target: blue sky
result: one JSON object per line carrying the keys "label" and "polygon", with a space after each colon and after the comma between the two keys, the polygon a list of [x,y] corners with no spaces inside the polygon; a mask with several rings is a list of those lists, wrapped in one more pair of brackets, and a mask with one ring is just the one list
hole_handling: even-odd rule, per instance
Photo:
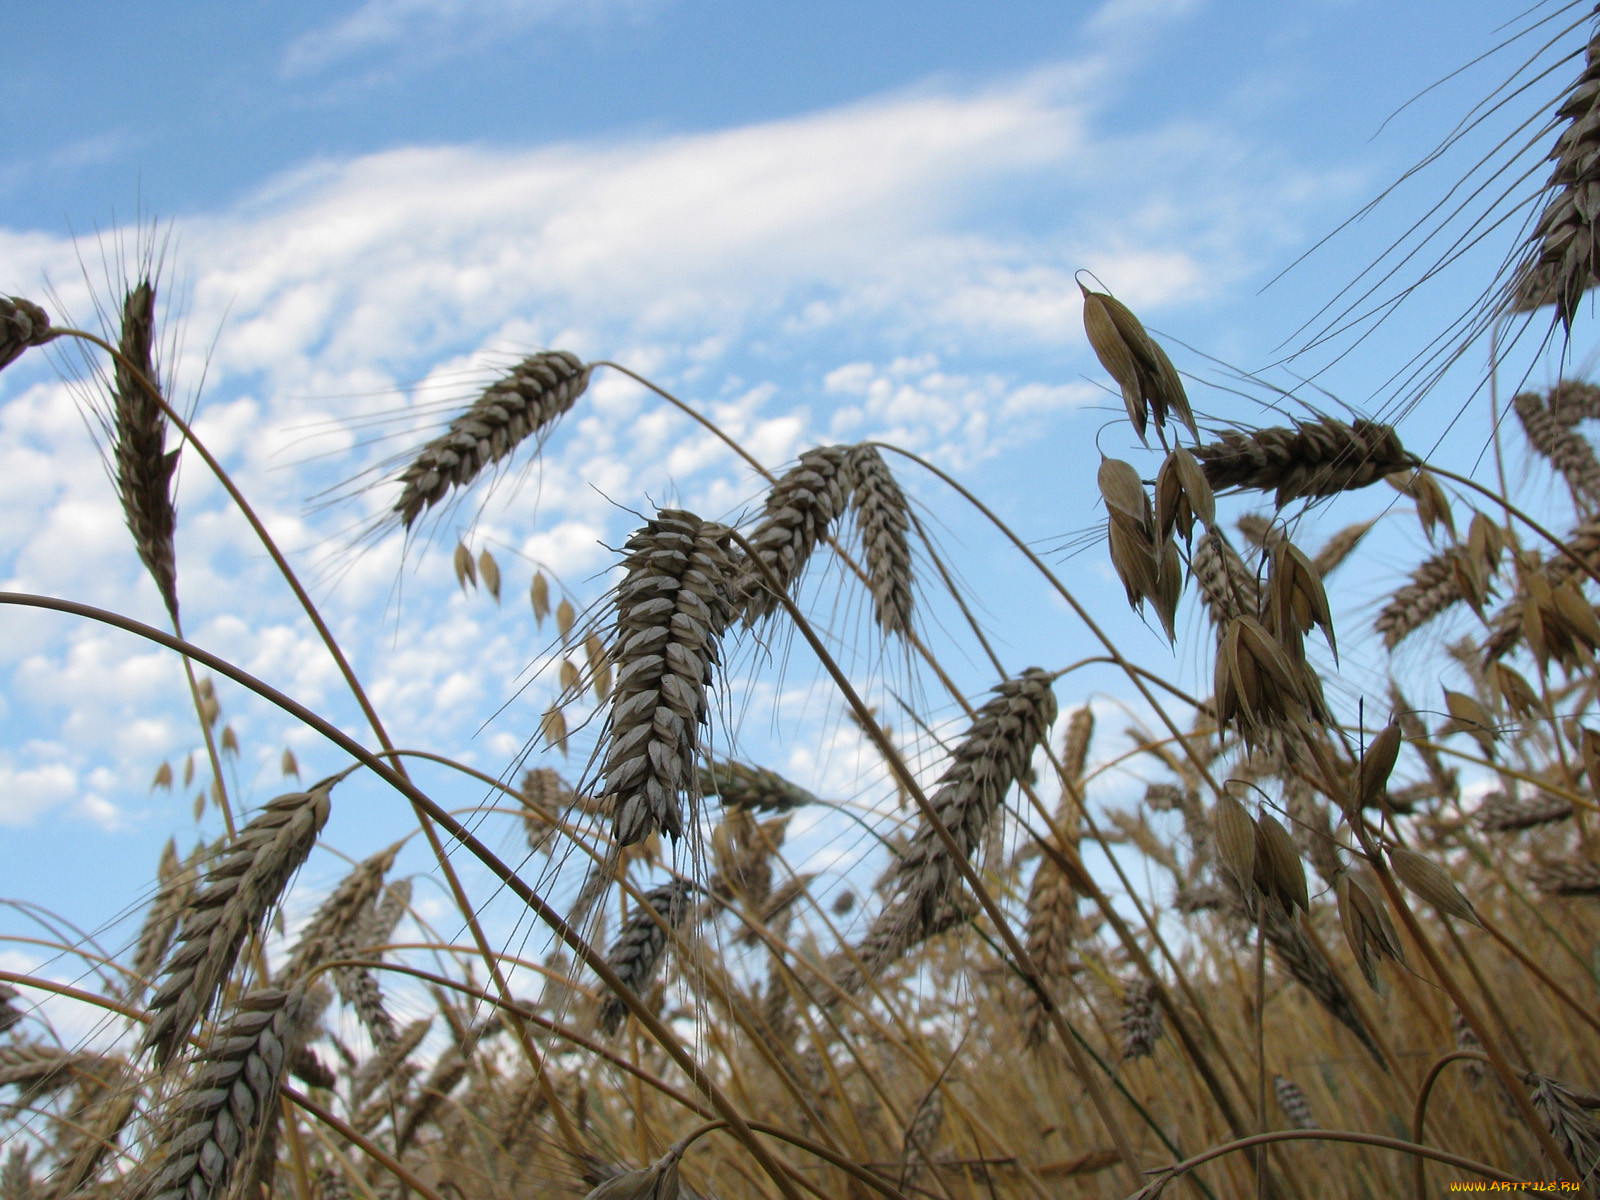
{"label": "blue sky", "polygon": [[[1263,368],[1306,339],[1296,331],[1518,122],[1545,115],[1577,69],[1558,65],[1457,151],[1265,292],[1274,276],[1420,158],[1540,44],[1529,39],[1398,108],[1505,37],[1518,7],[1471,2],[1112,0],[1107,4],[735,4],[722,0],[366,0],[339,4],[19,5],[0,51],[0,292],[58,299],[57,317],[91,323],[105,255],[136,244],[140,212],[172,232],[166,272],[184,316],[169,366],[206,436],[309,577],[400,742],[456,752],[488,771],[503,771],[538,721],[560,653],[525,613],[532,560],[560,574],[580,607],[600,600],[613,556],[647,497],[725,519],[759,502],[760,488],[710,440],[613,373],[603,373],[553,438],[536,482],[455,512],[407,560],[403,605],[394,606],[399,538],[353,557],[347,530],[384,507],[380,491],[329,511],[307,499],[433,433],[439,415],[520,355],[547,345],[629,364],[695,401],[774,467],[817,443],[878,437],[916,449],[959,474],[1029,538],[1057,548],[1096,524],[1095,445],[1141,462],[1083,339],[1073,272],[1087,267],[1165,336],[1181,368],[1220,378],[1188,344],[1235,365]],[[167,835],[192,836],[188,797],[146,790],[153,771],[197,744],[171,659],[114,634],[37,615],[11,619],[0,649],[0,887],[99,926],[142,892]],[[162,623],[69,385],[35,352],[0,377],[0,567],[6,587],[71,596]],[[179,491],[179,577],[189,635],[359,729],[325,656],[199,462],[186,462]],[[736,660],[755,677],[724,699],[726,738],[827,794],[871,796],[871,771],[797,649],[772,668],[748,645]],[[1057,601],[931,480],[906,479],[999,630],[1008,668],[1061,665],[1094,650]],[[1512,223],[1363,344],[1348,336],[1294,364],[1357,408],[1388,411],[1394,367],[1456,316],[1516,239]],[[1140,659],[1199,688],[1208,670],[1200,621],[1186,606],[1176,652],[1126,612],[1099,541],[1061,568]],[[272,796],[285,743],[317,774],[343,764],[304,733],[230,687],[222,701],[244,744],[236,783],[249,801]],[[406,822],[391,800],[352,783],[329,840],[359,856]],[[1407,443],[1430,447],[1483,377],[1479,352],[1406,417]],[[493,547],[507,575],[504,605],[456,589],[448,550],[468,528],[474,549]],[[1379,545],[1347,617],[1426,552],[1413,522]],[[903,677],[870,646],[858,594],[841,603],[853,669],[879,691]],[[1190,394],[1205,419],[1262,421],[1263,391],[1244,395],[1200,381]],[[993,681],[930,596],[929,635],[973,690]],[[1390,505],[1383,488],[1313,522],[1307,541]],[[1057,689],[1064,707],[1119,691],[1115,679],[1086,675]],[[1470,470],[1485,433],[1467,421],[1440,453]],[[386,426],[394,440],[365,447],[360,420],[437,406]],[[818,834],[809,844],[823,865],[859,850]],[[442,774],[428,780],[459,804],[479,797]],[[839,589],[835,570],[812,596],[825,612]],[[331,856],[306,869],[313,884],[340,872]],[[1581,28],[1541,61],[1582,48]],[[1374,686],[1355,663],[1349,694]]]}

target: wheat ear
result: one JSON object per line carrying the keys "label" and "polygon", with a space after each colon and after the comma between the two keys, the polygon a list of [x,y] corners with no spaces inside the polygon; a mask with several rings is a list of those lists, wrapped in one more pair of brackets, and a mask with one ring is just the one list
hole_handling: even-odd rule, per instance
{"label": "wheat ear", "polygon": [[166,964],[163,982],[150,1003],[151,1019],[142,1044],[154,1049],[157,1063],[165,1066],[209,1009],[247,941],[258,934],[268,910],[278,901],[289,880],[307,858],[328,815],[330,792],[337,776],[317,783],[309,792],[291,793],[274,799],[245,826],[211,866],[192,899],[178,935],[178,944]]}
{"label": "wheat ear", "polygon": [[0,296],[0,371],[6,367],[29,348],[43,345],[57,335],[45,310],[25,298]]}
{"label": "wheat ear", "polygon": [[1315,420],[1298,422],[1292,428],[1272,427],[1247,431],[1227,430],[1218,442],[1197,446],[1194,453],[1201,462],[1208,482],[1217,491],[1233,488],[1274,492],[1278,508],[1296,499],[1326,496],[1365,487],[1388,475],[1416,466],[1416,460],[1405,451],[1391,426],[1360,419],[1347,423],[1322,415]]}
{"label": "wheat ear", "polygon": [[862,538],[867,581],[874,600],[875,619],[885,634],[911,634],[913,580],[909,538],[910,510],[905,496],[876,447],[861,444],[851,451],[849,469],[853,484],[850,500]]}
{"label": "wheat ear", "polygon": [[718,656],[718,642],[732,615],[730,584],[734,569],[728,546],[729,530],[679,510],[664,510],[628,540],[624,579],[617,589],[615,655],[618,669],[611,700],[602,800],[613,814],[616,840],[622,847],[641,841],[660,828],[677,839],[684,831],[680,794],[696,782],[700,725],[707,719],[707,691]]}
{"label": "wheat ear", "polygon": [[[695,887],[689,880],[677,879],[644,894],[640,908],[631,915],[606,953],[606,960],[626,986],[636,994],[642,995],[662,966],[668,941],[668,931],[679,927],[693,908],[692,897]],[[629,1010],[619,996],[607,996],[600,1008],[597,1024],[610,1036],[619,1030]]]}
{"label": "wheat ear", "polygon": [[1591,507],[1600,501],[1600,462],[1586,439],[1556,419],[1541,396],[1531,391],[1515,395],[1512,404],[1530,445],[1558,471],[1585,507]]}
{"label": "wheat ear", "polygon": [[[833,522],[843,514],[852,488],[853,448],[836,444],[806,451],[794,466],[774,483],[765,502],[764,515],[748,539],[757,559],[767,567],[780,590],[786,591],[795,585],[814,550]],[[780,603],[759,565],[747,562],[739,584],[747,625],[773,613]]]}
{"label": "wheat ear", "polygon": [[716,796],[725,807],[745,808],[755,812],[784,813],[819,802],[816,796],[774,772],[752,765],[729,760],[708,760],[698,773],[700,791],[707,797]]}
{"label": "wheat ear", "polygon": [[392,509],[408,529],[424,511],[443,501],[452,489],[468,487],[483,471],[512,453],[527,438],[538,435],[569,410],[586,389],[591,369],[569,351],[550,351],[528,356],[505,376],[488,387],[450,426],[446,433],[427,443],[400,473],[401,492]]}

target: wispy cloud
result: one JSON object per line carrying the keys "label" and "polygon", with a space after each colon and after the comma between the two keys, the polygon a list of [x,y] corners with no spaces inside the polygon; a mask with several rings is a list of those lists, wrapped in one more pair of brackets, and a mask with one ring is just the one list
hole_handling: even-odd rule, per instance
{"label": "wispy cloud", "polygon": [[[305,512],[302,501],[348,469],[427,435],[438,419],[403,413],[408,401],[460,401],[510,357],[549,344],[624,360],[690,395],[764,461],[775,465],[816,441],[888,436],[952,465],[975,466],[1094,394],[1059,364],[1082,353],[1075,269],[1087,266],[1144,313],[1166,313],[1225,289],[1294,232],[1292,212],[1308,178],[1196,121],[1123,140],[1097,134],[1084,68],[1068,66],[973,92],[921,90],[795,118],[697,135],[504,151],[454,146],[421,147],[308,166],[269,185],[236,209],[190,220],[179,233],[190,283],[191,345],[216,339],[198,425],[308,577],[321,578],[342,638],[401,741],[467,747],[496,770],[537,720],[544,684],[479,738],[480,724],[524,682],[523,667],[560,661],[520,608],[460,594],[444,553],[413,554],[403,608],[393,605],[401,545],[393,536],[353,565],[342,551],[349,521],[381,512],[388,493],[370,493],[345,512]],[[592,601],[633,517],[619,506],[675,500],[717,517],[752,502],[754,479],[701,430],[617,376],[601,374],[524,488],[501,488],[472,531],[474,547],[493,546],[523,587],[536,560]],[[159,622],[160,605],[128,545],[120,513],[68,392],[26,358],[0,377],[1,572],[8,586],[80,597]],[[39,618],[0,648],[0,665],[39,730],[65,730],[54,775],[42,761],[6,765],[21,797],[0,820],[73,810],[75,781],[111,766],[136,797],[160,756],[187,753],[189,721],[176,701],[172,664],[100,631]],[[187,459],[179,496],[179,577],[189,634],[313,703],[342,704],[331,666],[215,483]],[[58,238],[0,229],[0,291],[30,294],[43,273],[83,312],[75,248]],[[235,696],[228,711],[247,747],[242,773],[268,773],[285,732],[282,719]],[[372,5],[373,31],[388,29],[414,6]],[[179,380],[199,378],[204,352],[192,348],[177,363]],[[362,449],[378,416],[400,439]]]}
{"label": "wispy cloud", "polygon": [[404,59],[438,59],[452,56],[490,40],[504,37],[543,23],[587,23],[637,15],[658,7],[665,0],[366,0],[353,13],[301,35],[288,47],[282,67],[290,75],[313,73],[345,61],[380,53]]}

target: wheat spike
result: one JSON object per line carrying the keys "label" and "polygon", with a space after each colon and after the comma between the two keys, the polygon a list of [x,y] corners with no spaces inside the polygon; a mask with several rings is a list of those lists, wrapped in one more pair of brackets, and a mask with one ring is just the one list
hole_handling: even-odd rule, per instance
{"label": "wheat spike", "polygon": [[1461,550],[1452,546],[1426,560],[1413,571],[1407,583],[1397,590],[1381,609],[1373,627],[1382,638],[1386,649],[1392,650],[1404,639],[1444,613],[1463,598],[1456,565]]}
{"label": "wheat spike", "polygon": [[1588,441],[1555,418],[1537,393],[1527,392],[1514,396],[1513,406],[1530,444],[1560,472],[1575,495],[1587,507],[1600,502],[1600,463]]}
{"label": "wheat spike", "polygon": [[679,796],[698,779],[699,727],[707,717],[707,690],[718,655],[718,642],[732,615],[730,584],[734,574],[727,529],[679,510],[664,510],[627,540],[626,576],[617,589],[615,654],[618,670],[612,696],[602,798],[614,816],[616,840],[622,847],[641,841],[660,828],[675,839],[684,832]]}
{"label": "wheat spike", "polygon": [[165,1159],[152,1156],[159,1165],[140,1195],[146,1200],[216,1200],[225,1195],[236,1166],[275,1122],[280,1111],[278,1089],[287,1061],[285,1042],[298,1019],[303,992],[259,989],[243,997],[225,1028],[196,1062],[197,1069],[188,1079],[189,1087],[177,1101],[159,1138]]}
{"label": "wheat spike", "polygon": [[802,454],[797,464],[774,483],[765,502],[764,514],[749,539],[757,560],[766,566],[777,586],[776,593],[755,561],[746,564],[738,582],[747,626],[774,612],[779,605],[779,592],[786,592],[796,584],[809,558],[834,521],[843,514],[853,486],[851,446],[835,445],[811,449]]}
{"label": "wheat spike", "polygon": [[1291,1080],[1281,1075],[1274,1074],[1273,1084],[1278,1104],[1285,1117],[1295,1129],[1314,1129],[1320,1127],[1313,1114],[1308,1101],[1302,1090]]}
{"label": "wheat spike", "polygon": [[1576,1167],[1585,1186],[1592,1187],[1600,1176],[1600,1125],[1561,1082],[1548,1076],[1529,1074],[1525,1078],[1531,1101],[1571,1163]]}
{"label": "wheat spike", "polygon": [[909,505],[902,491],[876,447],[859,444],[850,453],[848,473],[853,483],[850,500],[863,541],[865,566],[877,622],[885,634],[910,634],[913,601],[911,559],[908,531],[910,527]]}
{"label": "wheat spike", "polygon": [[115,366],[111,408],[115,478],[126,521],[138,553],[152,577],[169,612],[175,619],[178,611],[174,537],[176,515],[172,499],[172,479],[180,452],[165,450],[166,416],[151,393],[160,389],[154,361],[154,286],[147,278],[125,295],[119,348],[128,365],[119,360]]}
{"label": "wheat spike", "polygon": [[538,768],[525,773],[519,792],[523,805],[523,822],[529,849],[534,852],[548,852],[557,829],[557,822],[573,801],[574,791],[554,768]]}
{"label": "wheat spike", "polygon": [[724,806],[749,809],[756,812],[785,813],[819,802],[816,796],[774,772],[752,765],[730,760],[708,760],[698,773],[699,786],[703,796],[717,796]]}
{"label": "wheat spike", "polygon": [[1600,865],[1587,860],[1571,860],[1546,863],[1535,869],[1530,876],[1531,882],[1544,894],[1561,896],[1600,895]]}
{"label": "wheat spike", "polygon": [[[1078,910],[1078,897],[1069,879],[1051,855],[1042,856],[1029,887],[1027,920],[1025,928],[1026,948],[1040,975],[1049,982],[1065,979],[1071,971],[1072,954],[1081,931]],[[1050,1029],[1049,1020],[1036,991],[1029,987],[1022,992],[1027,1045],[1035,1048],[1043,1043]],[[1058,813],[1058,824],[1065,826],[1064,814]]]}
{"label": "wheat spike", "polygon": [[1595,190],[1600,181],[1595,162],[1600,146],[1600,33],[1598,29],[1588,44],[1584,68],[1556,114],[1567,123],[1548,157],[1556,163],[1545,187],[1549,197],[1509,283],[1508,299],[1511,312],[1529,311],[1547,304],[1556,304],[1558,317],[1569,332],[1583,293],[1596,283]]}
{"label": "wheat spike", "polygon": [[1584,420],[1600,418],[1600,387],[1593,383],[1581,381],[1562,381],[1549,390],[1547,401],[1551,415],[1562,425],[1570,428]]}
{"label": "wheat spike", "polygon": [[[689,880],[678,879],[645,893],[641,907],[631,915],[606,953],[606,961],[631,991],[641,996],[661,967],[668,941],[668,930],[678,928],[691,911],[694,886]],[[629,1010],[620,998],[614,995],[606,998],[599,1011],[598,1024],[608,1035],[614,1035],[620,1028]]]}
{"label": "wheat spike", "polygon": [[1478,826],[1486,832],[1506,832],[1517,831],[1565,820],[1572,816],[1573,808],[1568,800],[1543,791],[1523,799],[1500,790],[1485,796],[1477,814]]}
{"label": "wheat spike", "polygon": [[1120,1025],[1124,1040],[1123,1059],[1127,1060],[1148,1057],[1153,1053],[1155,1043],[1162,1031],[1161,1013],[1157,1003],[1157,995],[1154,983],[1150,979],[1140,978],[1128,983],[1125,987]]}
{"label": "wheat spike", "polygon": [[152,1018],[144,1036],[144,1046],[155,1050],[157,1063],[165,1065],[208,1011],[247,940],[258,934],[267,912],[278,900],[291,877],[306,860],[329,813],[329,795],[337,777],[331,777],[306,792],[284,794],[271,802],[239,832],[210,867],[202,884],[196,889],[179,931],[177,945],[166,964],[163,982],[150,1003]]}
{"label": "wheat spike", "polygon": [[356,1070],[350,1081],[350,1101],[352,1109],[358,1107],[372,1092],[395,1076],[432,1029],[432,1017],[415,1020],[407,1025],[391,1043],[382,1046]]}
{"label": "wheat spike", "polygon": [[1360,419],[1348,424],[1325,415],[1313,421],[1297,421],[1293,428],[1272,427],[1248,431],[1226,430],[1218,442],[1198,446],[1193,453],[1200,459],[1208,482],[1217,491],[1234,488],[1275,492],[1278,508],[1296,499],[1327,496],[1364,487],[1388,475],[1416,465],[1390,426]]}
{"label": "wheat spike", "polygon": [[58,335],[51,327],[48,315],[41,307],[23,298],[0,296],[0,371],[16,360],[26,349],[42,345]]}
{"label": "wheat spike", "polygon": [[403,488],[393,508],[408,529],[425,510],[441,502],[453,488],[466,488],[485,470],[509,455],[526,439],[539,436],[577,401],[588,385],[591,369],[569,351],[552,351],[532,354],[490,386],[452,422],[446,433],[427,443],[397,477]]}
{"label": "wheat spike", "polygon": [[[1032,754],[1046,739],[1058,712],[1049,674],[1038,668],[1031,668],[997,686],[994,696],[977,711],[971,726],[929,799],[933,810],[954,839],[959,853],[969,858],[982,843],[984,832],[1012,785],[1030,776]],[[889,885],[925,926],[952,900],[958,872],[943,842],[929,823],[921,824],[907,850],[892,870]]]}
{"label": "wheat spike", "polygon": [[136,946],[132,964],[133,975],[129,982],[129,996],[139,993],[154,980],[182,915],[192,895],[198,878],[197,861],[199,848],[185,861],[179,861],[174,841],[170,838],[163,851],[158,867],[159,888],[147,911]]}
{"label": "wheat spike", "polygon": [[1191,560],[1191,574],[1196,583],[1208,617],[1219,630],[1232,618],[1240,616],[1255,616],[1259,610],[1259,587],[1256,577],[1220,532],[1214,532],[1202,539]]}
{"label": "wheat spike", "polygon": [[1348,525],[1331,536],[1318,551],[1311,561],[1318,576],[1324,580],[1348,558],[1375,523],[1375,519]]}
{"label": "wheat spike", "polygon": [[102,1068],[103,1056],[95,1052],[70,1050],[51,1044],[14,1041],[0,1048],[0,1087],[14,1086],[18,1088],[18,1103],[26,1103],[38,1097],[58,1092],[72,1085],[84,1076],[92,1077]]}
{"label": "wheat spike", "polygon": [[29,1147],[18,1144],[12,1146],[8,1152],[4,1164],[0,1169],[0,1200],[36,1200],[36,1187],[29,1158]]}

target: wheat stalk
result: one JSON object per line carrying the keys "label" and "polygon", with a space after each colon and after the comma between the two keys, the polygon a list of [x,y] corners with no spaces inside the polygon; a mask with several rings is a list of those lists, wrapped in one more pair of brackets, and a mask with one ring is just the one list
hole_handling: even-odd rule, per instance
{"label": "wheat stalk", "polygon": [[660,829],[677,838],[684,832],[680,794],[696,781],[700,725],[707,715],[707,690],[717,658],[718,642],[732,615],[733,561],[728,548],[729,530],[682,511],[664,510],[628,540],[624,579],[617,589],[615,655],[618,668],[612,696],[602,798],[613,814],[617,844],[628,847]]}
{"label": "wheat stalk", "polygon": [[268,910],[276,904],[289,880],[309,854],[328,815],[330,790],[339,777],[330,777],[306,792],[284,794],[272,801],[245,826],[211,866],[185,914],[174,951],[166,963],[163,982],[150,1002],[151,1018],[142,1043],[155,1050],[157,1063],[165,1065],[208,1011],[247,941],[258,934]]}
{"label": "wheat stalk", "polygon": [[453,489],[466,488],[484,471],[510,454],[525,440],[539,435],[571,408],[588,386],[591,368],[567,350],[532,354],[490,386],[452,422],[447,432],[424,445],[397,477],[402,489],[392,508],[408,529],[424,511],[441,502]]}
{"label": "wheat stalk", "polygon": [[1212,488],[1273,491],[1279,508],[1295,499],[1321,497],[1362,488],[1390,474],[1416,466],[1416,460],[1404,450],[1392,427],[1358,418],[1350,424],[1321,415],[1316,420],[1296,422],[1293,428],[1273,427],[1246,431],[1226,430],[1218,442],[1196,446],[1195,453]]}

